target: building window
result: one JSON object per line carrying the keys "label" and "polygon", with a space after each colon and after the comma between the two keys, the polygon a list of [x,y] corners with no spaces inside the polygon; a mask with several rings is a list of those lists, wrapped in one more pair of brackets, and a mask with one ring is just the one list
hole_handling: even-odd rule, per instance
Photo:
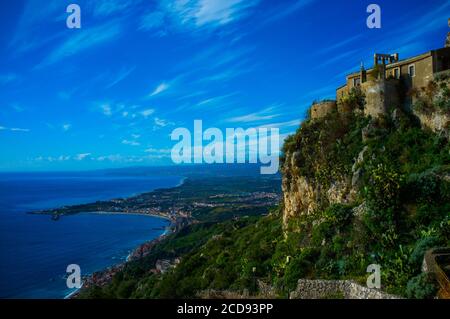
{"label": "building window", "polygon": [[398,67],[394,69],[393,74],[394,78],[396,79],[400,79],[400,68]]}
{"label": "building window", "polygon": [[354,78],[353,81],[353,85],[354,87],[359,86],[360,86],[361,82],[360,78],[358,77],[359,78]]}
{"label": "building window", "polygon": [[414,77],[416,75],[415,70],[415,65],[413,64],[414,65],[409,65],[408,68],[408,74],[412,77]]}

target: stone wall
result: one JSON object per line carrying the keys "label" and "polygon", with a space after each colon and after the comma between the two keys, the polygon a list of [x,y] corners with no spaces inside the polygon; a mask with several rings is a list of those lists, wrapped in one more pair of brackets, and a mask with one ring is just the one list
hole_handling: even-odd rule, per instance
{"label": "stone wall", "polygon": [[319,102],[312,105],[310,110],[311,114],[310,112],[311,119],[317,119],[325,117],[325,116],[333,111],[337,109],[336,101],[322,101],[324,102]]}
{"label": "stone wall", "polygon": [[361,84],[361,88],[365,96],[366,100],[366,104],[364,110],[364,114],[367,116],[371,116],[374,118],[387,113],[389,107],[398,106],[399,102],[398,89],[397,91],[398,80],[384,80],[380,80],[368,81]]}
{"label": "stone wall", "polygon": [[335,298],[340,297],[346,299],[402,299],[401,297],[388,294],[376,289],[371,289],[349,280],[316,280],[300,279],[295,291],[291,292],[290,299],[312,299]]}

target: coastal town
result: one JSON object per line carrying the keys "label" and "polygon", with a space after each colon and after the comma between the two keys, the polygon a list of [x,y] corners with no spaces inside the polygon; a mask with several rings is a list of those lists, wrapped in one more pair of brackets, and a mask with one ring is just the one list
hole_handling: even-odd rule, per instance
{"label": "coastal town", "polygon": [[209,178],[201,179],[201,185],[196,178],[186,179],[182,185],[173,188],[159,189],[127,198],[118,198],[110,200],[77,205],[65,206],[58,208],[29,212],[33,214],[44,214],[51,215],[53,220],[57,220],[65,215],[84,213],[100,213],[111,214],[116,213],[149,215],[168,219],[171,223],[169,231],[175,231],[188,224],[203,220],[206,214],[216,214],[219,219],[223,219],[220,215],[227,213],[233,215],[232,211],[244,210],[255,211],[255,208],[265,208],[277,205],[281,198],[281,191],[278,184],[279,180],[274,177],[265,179],[255,178],[248,179],[248,184],[239,182],[239,178]]}
{"label": "coastal town", "polygon": [[[106,269],[98,271],[83,278],[83,289],[95,286],[103,286],[109,283],[115,274],[121,271],[127,263],[143,259],[151,253],[155,247],[166,241],[166,239],[189,225],[205,222],[218,222],[231,219],[236,221],[243,217],[262,215],[267,214],[270,208],[278,205],[281,199],[281,193],[279,176],[265,178],[257,177],[250,177],[243,179],[239,177],[186,178],[181,185],[173,188],[159,189],[127,198],[118,198],[106,201],[100,201],[78,205],[66,206],[54,209],[34,211],[29,214],[43,214],[48,215],[56,222],[65,216],[81,213],[114,214],[139,214],[159,217],[167,219],[171,223],[164,230],[162,235],[137,247],[130,252],[125,262],[114,265]],[[176,256],[169,258],[159,258],[155,260],[149,272],[156,274],[162,274],[175,267],[181,262],[181,256]],[[73,293],[70,298],[78,297],[78,293]]]}

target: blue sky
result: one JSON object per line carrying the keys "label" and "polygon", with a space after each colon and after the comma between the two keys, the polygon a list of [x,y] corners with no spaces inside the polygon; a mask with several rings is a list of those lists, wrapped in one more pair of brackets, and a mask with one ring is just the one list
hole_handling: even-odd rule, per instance
{"label": "blue sky", "polygon": [[[194,119],[202,119],[204,127],[279,127],[283,136],[294,131],[313,100],[334,97],[336,87],[344,83],[345,74],[358,69],[361,61],[371,67],[373,52],[391,53],[398,52],[402,58],[442,47],[445,39],[450,1],[376,0],[344,0],[340,1],[298,0],[273,1],[269,0],[162,0],[28,1],[1,1],[0,55],[0,171],[32,170],[63,170],[170,164],[170,149],[176,143],[170,140],[170,134],[175,127],[192,128]],[[382,29],[368,29],[366,25],[366,7],[371,3],[380,4],[382,11]],[[67,29],[65,7],[72,2],[81,6],[82,29]]]}

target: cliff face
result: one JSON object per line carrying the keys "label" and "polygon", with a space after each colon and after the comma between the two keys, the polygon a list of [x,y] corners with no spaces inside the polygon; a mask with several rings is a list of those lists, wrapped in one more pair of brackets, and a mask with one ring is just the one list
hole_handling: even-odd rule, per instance
{"label": "cliff face", "polygon": [[450,124],[450,74],[441,79],[436,79],[420,91],[412,93],[413,103],[410,111],[399,105],[398,92],[393,92],[394,86],[390,89],[390,93],[377,94],[382,96],[391,95],[397,97],[390,100],[388,109],[379,107],[380,101],[370,94],[371,87],[354,93],[344,101],[338,102],[337,107],[325,107],[321,114],[317,109],[321,104],[314,104],[311,110],[311,118],[304,122],[295,135],[286,141],[282,166],[282,184],[284,209],[283,218],[285,228],[291,219],[303,215],[308,215],[320,211],[333,204],[360,204],[363,200],[360,195],[363,181],[367,182],[368,174],[364,167],[370,161],[376,162],[375,156],[382,157],[385,150],[384,141],[393,132],[408,124],[417,122],[423,130],[430,130],[448,141]]}
{"label": "cliff face", "polygon": [[[283,151],[284,155],[282,159],[282,184],[284,208],[283,215],[283,221],[285,228],[291,219],[303,215],[308,215],[321,210],[333,204],[351,204],[357,199],[358,189],[363,172],[360,168],[358,163],[362,161],[366,152],[362,143],[363,137],[360,126],[367,126],[367,121],[362,114],[363,102],[362,96],[355,94],[345,104],[334,107],[333,111],[316,118],[311,112],[311,119],[304,122],[296,134],[286,140]],[[349,108],[356,112],[347,112]]]}
{"label": "cliff face", "polygon": [[422,91],[414,92],[413,96],[415,103],[413,106],[413,113],[418,119],[422,127],[429,129],[436,133],[445,135],[448,140],[450,137],[450,107],[449,103],[450,89],[450,72],[446,72],[435,78],[435,80],[429,83]]}
{"label": "cliff face", "polygon": [[356,181],[352,187],[352,177],[348,176],[342,176],[332,181],[329,186],[324,186],[319,182],[313,178],[306,177],[296,173],[295,164],[299,153],[295,152],[287,154],[285,162],[282,169],[283,173],[282,186],[284,207],[283,220],[285,227],[289,220],[293,217],[299,216],[303,214],[311,214],[317,210],[331,204],[344,203],[351,203],[355,199],[356,191]]}

